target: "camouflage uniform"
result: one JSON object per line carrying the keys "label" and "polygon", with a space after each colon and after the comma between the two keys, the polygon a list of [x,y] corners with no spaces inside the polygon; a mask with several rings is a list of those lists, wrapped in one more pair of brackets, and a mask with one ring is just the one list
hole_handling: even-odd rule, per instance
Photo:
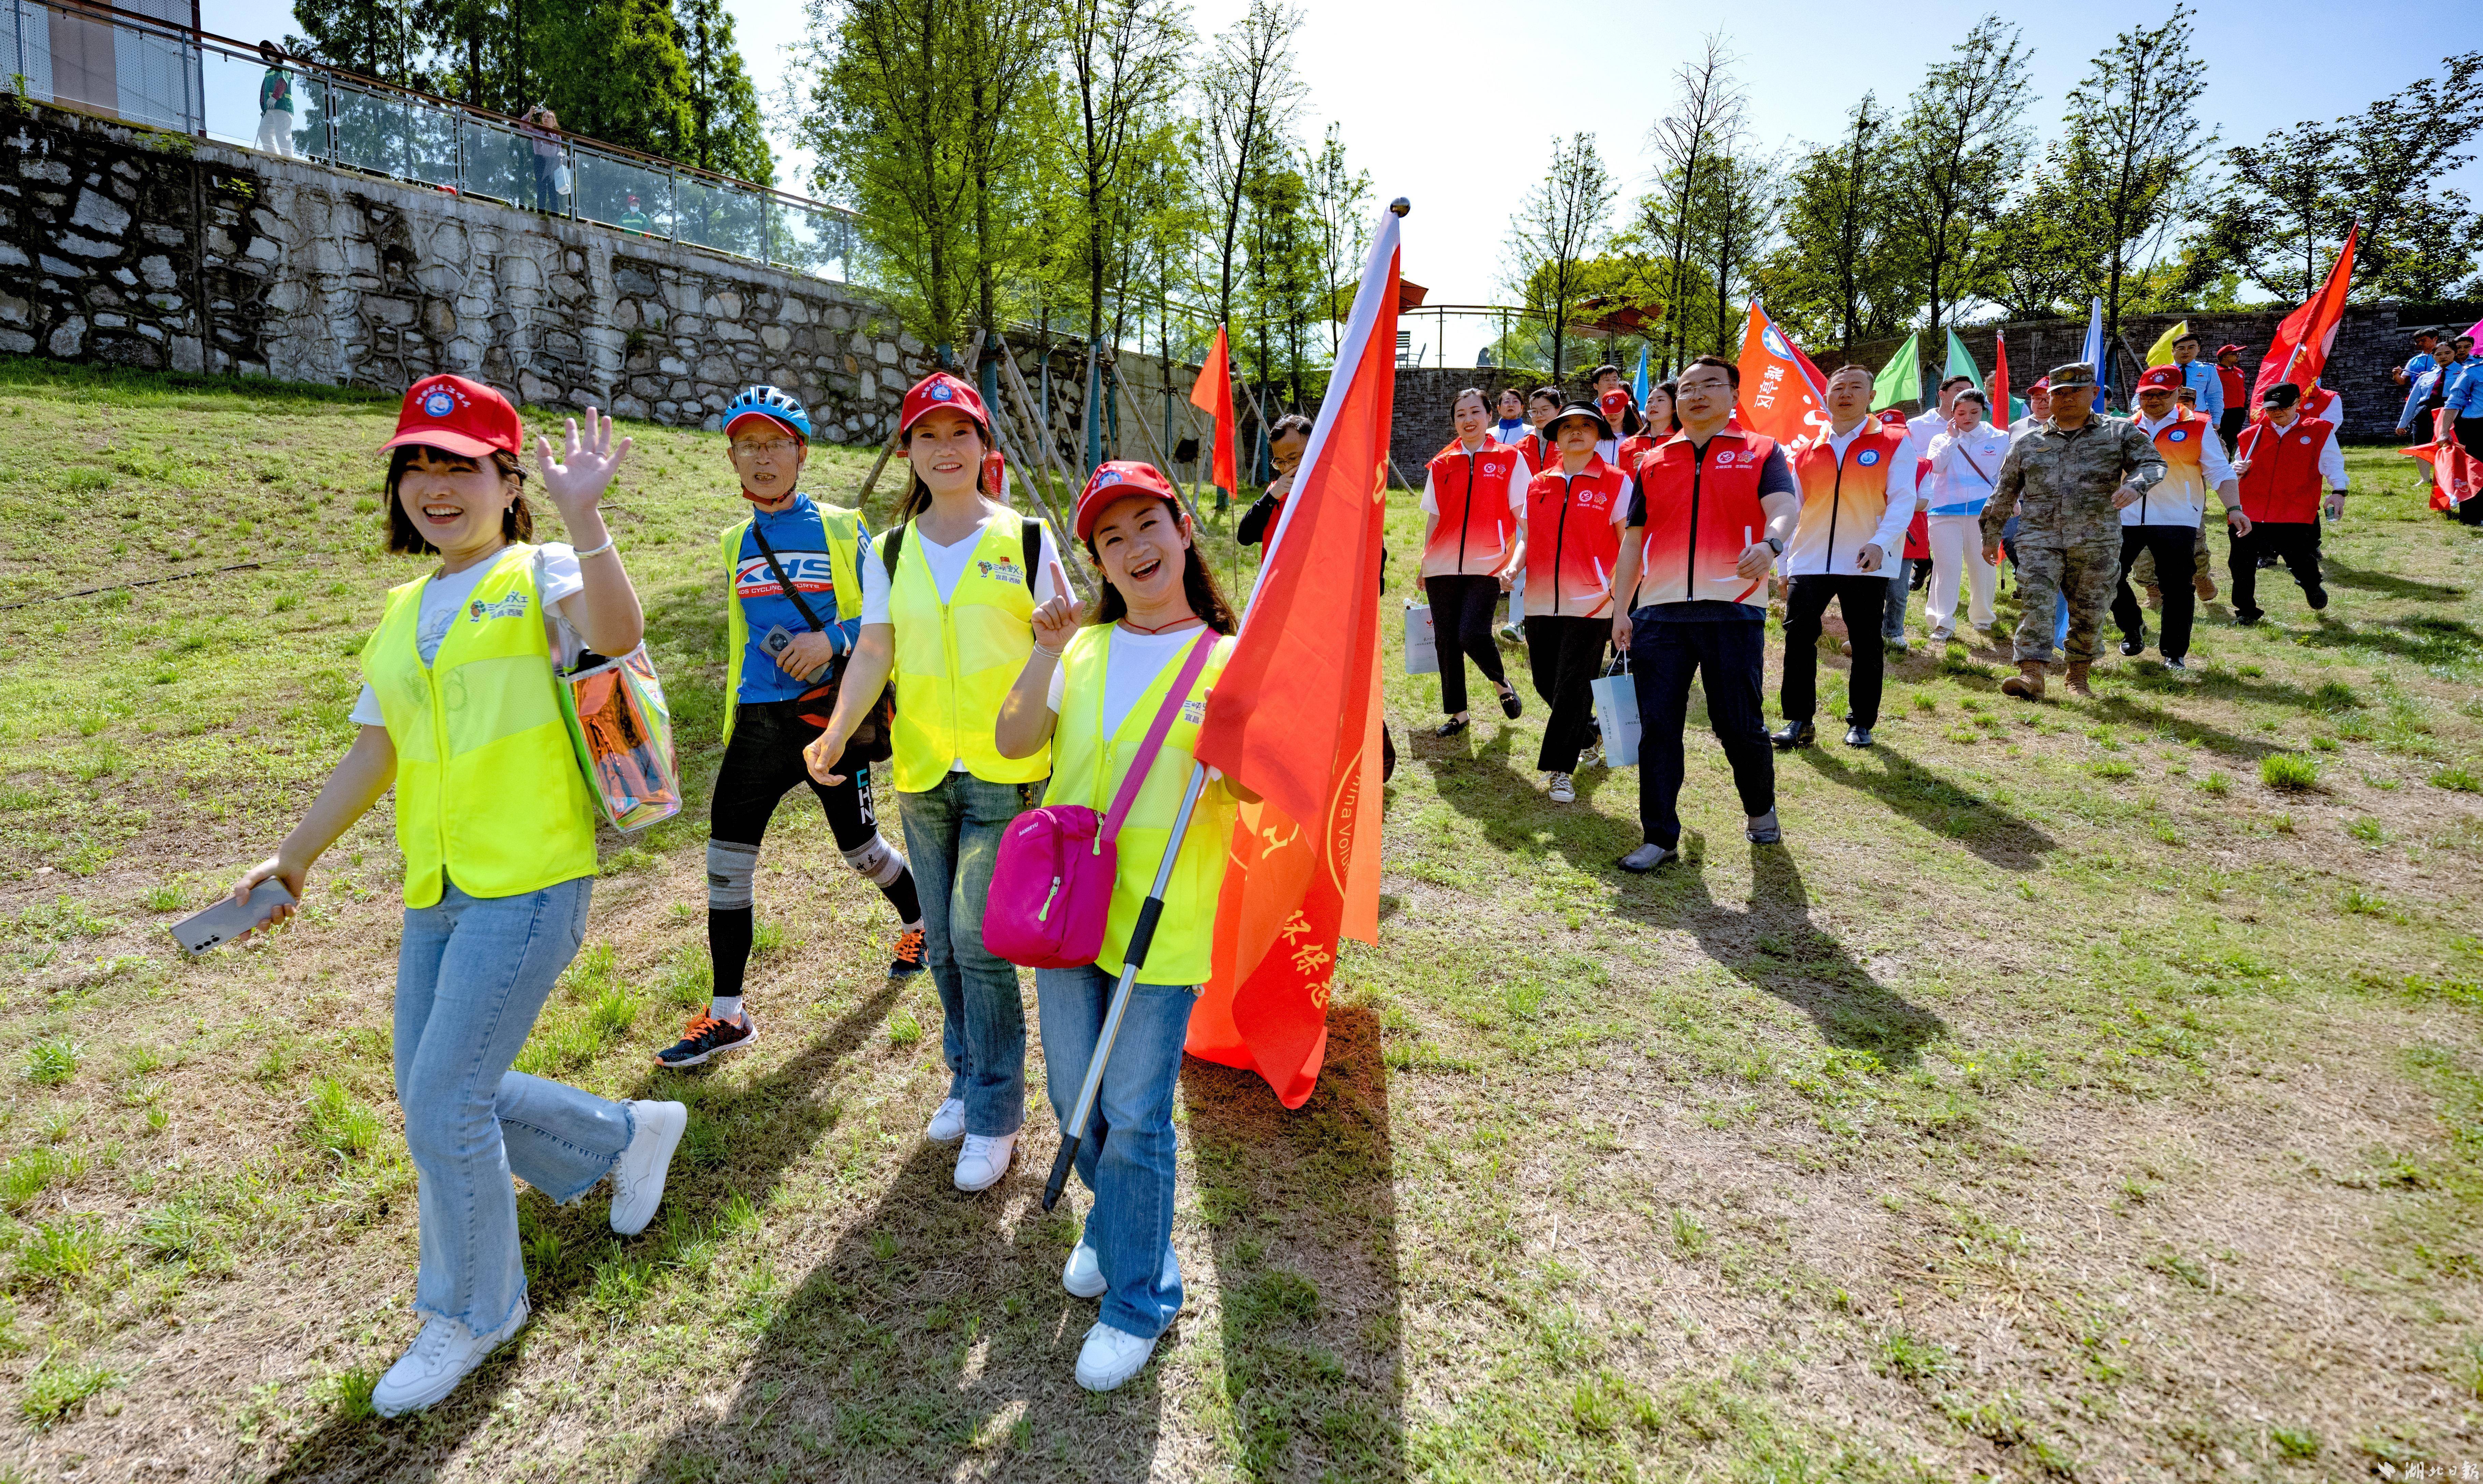
{"label": "camouflage uniform", "polygon": [[2069,617],[2065,654],[2071,663],[2090,662],[2098,654],[2097,636],[2119,584],[2123,530],[2112,498],[2124,484],[2146,492],[2167,474],[2153,442],[2134,422],[2096,413],[2073,433],[2047,421],[2037,425],[2012,446],[1980,521],[1987,545],[1997,544],[2002,527],[2013,513],[2021,517],[2016,541],[2021,615],[2015,633],[2015,657],[2020,661],[2050,661],[2056,595],[2067,594]]}

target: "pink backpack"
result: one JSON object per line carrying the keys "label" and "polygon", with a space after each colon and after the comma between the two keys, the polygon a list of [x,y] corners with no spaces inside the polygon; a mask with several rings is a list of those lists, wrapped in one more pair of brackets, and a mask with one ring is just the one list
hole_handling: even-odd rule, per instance
{"label": "pink backpack", "polygon": [[1135,755],[1106,817],[1083,805],[1046,806],[1022,812],[1009,824],[1000,844],[982,921],[985,948],[996,956],[1027,967],[1075,967],[1094,963],[1102,952],[1117,871],[1116,837],[1176,716],[1219,637],[1206,629],[1195,644]]}

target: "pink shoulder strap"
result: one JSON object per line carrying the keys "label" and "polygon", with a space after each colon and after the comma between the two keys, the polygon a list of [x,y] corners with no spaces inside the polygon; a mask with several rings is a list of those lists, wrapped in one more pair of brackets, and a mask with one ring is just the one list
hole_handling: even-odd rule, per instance
{"label": "pink shoulder strap", "polygon": [[1126,815],[1133,807],[1172,723],[1207,661],[1219,636],[1211,628],[1203,629],[1135,755],[1104,822],[1099,839],[1114,841]]}

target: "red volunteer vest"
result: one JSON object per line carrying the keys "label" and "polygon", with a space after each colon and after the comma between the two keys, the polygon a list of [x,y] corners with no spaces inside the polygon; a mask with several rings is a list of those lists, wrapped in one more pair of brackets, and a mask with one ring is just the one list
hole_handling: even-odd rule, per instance
{"label": "red volunteer vest", "polygon": [[1619,552],[1620,531],[1615,513],[1630,482],[1621,469],[1591,456],[1586,467],[1572,477],[1557,467],[1535,476],[1527,489],[1528,530],[1525,606],[1529,616],[1605,617],[1611,613],[1611,579]]}
{"label": "red volunteer vest", "polygon": [[1615,461],[1618,468],[1635,480],[1638,464],[1661,442],[1661,438],[1642,434],[1620,440],[1616,449]]}
{"label": "red volunteer vest", "polygon": [[1840,461],[1826,431],[1798,441],[1787,453],[1802,497],[1801,512],[1785,555],[1784,570],[1788,576],[1829,572],[1833,562],[1858,550],[1876,531],[1886,510],[1888,475],[1907,437],[1904,427],[1882,424],[1864,428],[1847,445]]}
{"label": "red volunteer vest", "polygon": [[1439,514],[1424,560],[1424,570],[1482,574],[1495,570],[1504,558],[1517,519],[1508,507],[1508,484],[1524,457],[1518,448],[1486,440],[1481,451],[1470,454],[1457,445],[1434,458],[1427,467]]}
{"label": "red volunteer vest", "polygon": [[2253,522],[2306,523],[2317,521],[2322,486],[2317,461],[2334,432],[2332,424],[2309,417],[2299,417],[2282,433],[2263,418],[2253,422],[2237,437],[2236,458],[2250,461],[2250,469],[2239,477],[2239,489],[2243,512]]}
{"label": "red volunteer vest", "polygon": [[1766,521],[1758,491],[1760,473],[1776,441],[1765,436],[1727,426],[1709,440],[1702,453],[1679,434],[1658,446],[1639,466],[1645,506],[1642,576],[1637,597],[1642,606],[1706,599],[1751,603],[1762,592],[1764,579],[1744,579],[1736,570],[1742,551],[1763,534]]}

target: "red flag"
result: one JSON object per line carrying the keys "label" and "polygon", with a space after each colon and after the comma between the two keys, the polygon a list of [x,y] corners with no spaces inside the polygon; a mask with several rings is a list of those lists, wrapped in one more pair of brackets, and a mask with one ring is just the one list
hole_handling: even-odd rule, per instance
{"label": "red flag", "polygon": [[1189,397],[1190,403],[1213,417],[1215,425],[1211,482],[1229,495],[1239,495],[1232,377],[1225,327],[1219,325]]}
{"label": "red flag", "polygon": [[1805,356],[1768,317],[1755,300],[1750,305],[1739,359],[1740,390],[1737,409],[1740,425],[1787,444],[1831,425],[1824,406],[1824,381]]}
{"label": "red flag", "polygon": [[2435,436],[2429,443],[2398,449],[2402,454],[2421,460],[2432,467],[2434,488],[2428,504],[2433,510],[2453,511],[2466,500],[2483,497],[2483,464],[2472,457],[2455,437],[2446,409],[2434,411]]}
{"label": "red flag", "polygon": [[2307,392],[2319,378],[2341,319],[2350,283],[2359,227],[2351,228],[2321,290],[2282,321],[2259,366],[2251,391],[2252,408],[2259,408],[2264,390],[2280,382],[2288,382]]}
{"label": "red flag", "polygon": [[1988,411],[1990,422],[2005,431],[2014,419],[2010,399],[2010,378],[2004,332],[1995,332],[1995,368],[1987,384],[1989,403]]}
{"label": "red flag", "polygon": [[1259,573],[1235,650],[1210,699],[1194,754],[1265,801],[1241,807],[1217,912],[1213,973],[1191,1017],[1186,1049],[1206,1060],[1258,1071],[1287,1108],[1309,1099],[1323,1061],[1328,999],[1341,935],[1375,942],[1378,911],[1380,763],[1379,583],[1399,308],[1399,217],[1382,213],[1322,411]]}

